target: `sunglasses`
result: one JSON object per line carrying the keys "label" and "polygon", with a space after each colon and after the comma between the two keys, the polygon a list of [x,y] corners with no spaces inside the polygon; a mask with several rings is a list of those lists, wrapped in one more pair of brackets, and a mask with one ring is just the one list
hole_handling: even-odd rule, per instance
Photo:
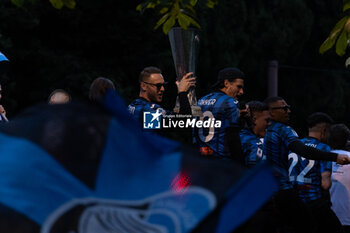
{"label": "sunglasses", "polygon": [[289,105],[284,105],[286,106],[277,107],[273,107],[270,109],[284,109],[282,110],[286,111],[290,110],[291,106]]}
{"label": "sunglasses", "polygon": [[163,87],[165,88],[165,87],[168,83],[169,82],[159,83],[155,84],[143,81],[141,82],[143,82],[150,85],[155,86],[156,86],[158,90],[160,90],[162,86]]}

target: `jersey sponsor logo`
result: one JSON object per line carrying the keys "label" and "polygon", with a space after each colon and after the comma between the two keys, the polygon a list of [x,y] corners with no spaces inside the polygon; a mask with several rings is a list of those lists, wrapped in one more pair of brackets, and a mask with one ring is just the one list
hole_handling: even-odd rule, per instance
{"label": "jersey sponsor logo", "polygon": [[317,148],[317,144],[311,143],[306,143],[305,145],[310,147]]}
{"label": "jersey sponsor logo", "polygon": [[216,99],[200,99],[198,104],[201,105],[214,105],[216,101]]}

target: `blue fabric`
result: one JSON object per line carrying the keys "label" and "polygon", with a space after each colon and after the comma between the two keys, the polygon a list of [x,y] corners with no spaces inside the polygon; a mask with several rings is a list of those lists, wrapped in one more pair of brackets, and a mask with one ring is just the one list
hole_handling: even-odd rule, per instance
{"label": "blue fabric", "polygon": [[[165,154],[160,150],[154,150],[154,147],[150,147],[144,142],[142,137],[137,137],[130,131],[124,128],[119,122],[112,120],[99,170],[96,185],[96,191],[98,195],[102,197],[133,200],[144,198],[152,194],[168,190],[171,183],[180,170],[181,152],[174,152],[171,154]],[[119,135],[123,135],[122,139]],[[152,142],[157,144],[157,141]]]}
{"label": "blue fabric", "polygon": [[242,146],[242,150],[245,158],[245,165],[248,166],[252,166],[256,165],[259,161],[263,160],[263,143],[261,139],[257,136],[250,130],[246,129],[242,129],[240,133],[241,142]]}
{"label": "blue fabric", "polygon": [[74,198],[80,198],[92,195],[92,191],[77,179],[65,169],[55,160],[48,154],[38,146],[24,139],[12,137],[0,133],[0,187],[0,202],[5,205],[10,207],[23,214],[39,224],[43,223],[48,215],[61,205],[69,201]]}
{"label": "blue fabric", "polygon": [[216,120],[221,120],[221,128],[214,128],[214,134],[212,138],[207,140],[201,139],[208,134],[207,130],[199,129],[195,129],[194,138],[199,147],[210,147],[214,152],[213,156],[230,157],[231,155],[229,142],[226,137],[226,132],[229,127],[239,127],[238,123],[239,121],[239,112],[238,101],[231,97],[220,91],[216,91],[218,92],[213,92],[203,97],[198,101],[198,105],[200,106],[203,113],[209,112]]}
{"label": "blue fabric", "polygon": [[0,183],[2,187],[0,191],[0,202],[24,214],[37,223],[42,224],[48,215],[61,205],[75,198],[94,197],[129,199],[142,198],[161,191],[168,190],[172,180],[179,171],[180,167],[181,154],[175,150],[180,144],[157,136],[144,136],[141,131],[135,133],[131,128],[139,129],[130,118],[122,100],[115,92],[109,92],[105,103],[114,114],[116,118],[111,120],[106,140],[106,146],[102,158],[96,184],[96,190],[91,190],[63,167],[45,151],[37,145],[25,139],[13,137],[0,133],[0,167]]}
{"label": "blue fabric", "polygon": [[[327,171],[332,172],[332,162],[315,160],[309,160],[305,158],[290,151],[289,156],[289,164],[290,180],[297,190],[299,196],[304,202],[308,202],[322,197],[322,193],[321,184],[322,180],[321,177],[321,173]],[[322,143],[315,138],[307,137],[301,140],[306,146],[309,146],[326,152],[330,152],[330,147],[327,145]]]}
{"label": "blue fabric", "polygon": [[288,155],[289,151],[288,147],[293,141],[299,140],[296,132],[290,127],[284,124],[275,121],[271,121],[271,125],[267,129],[266,134],[264,139],[263,154],[266,158],[273,166],[276,176],[279,181],[280,190],[291,189],[292,185],[289,180],[288,167],[289,169],[288,160]]}
{"label": "blue fabric", "polygon": [[[228,195],[228,199],[220,214],[219,223],[217,227],[216,233],[229,233],[231,232],[247,220],[278,190],[278,184],[267,162],[262,162],[256,166],[232,188]],[[237,210],[239,211],[232,211]]]}
{"label": "blue fabric", "polygon": [[9,61],[6,56],[2,53],[0,51],[0,62],[3,61]]}

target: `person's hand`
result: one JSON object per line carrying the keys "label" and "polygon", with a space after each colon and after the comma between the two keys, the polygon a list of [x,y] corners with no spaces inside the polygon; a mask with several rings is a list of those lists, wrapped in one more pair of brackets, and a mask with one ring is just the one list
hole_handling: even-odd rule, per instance
{"label": "person's hand", "polygon": [[246,118],[250,117],[250,115],[249,106],[247,105],[245,105],[246,108],[245,109],[241,109],[239,110],[240,112],[240,117]]}
{"label": "person's hand", "polygon": [[187,92],[190,88],[195,86],[196,82],[196,77],[193,77],[193,72],[189,72],[182,77],[181,81],[176,81],[176,84],[178,89],[178,93],[183,92]]}
{"label": "person's hand", "polygon": [[0,114],[5,115],[6,117],[6,112],[3,106],[1,104],[0,107]]}
{"label": "person's hand", "polygon": [[337,157],[336,163],[343,165],[348,164],[350,163],[350,157],[346,156],[348,155],[342,154],[338,154]]}

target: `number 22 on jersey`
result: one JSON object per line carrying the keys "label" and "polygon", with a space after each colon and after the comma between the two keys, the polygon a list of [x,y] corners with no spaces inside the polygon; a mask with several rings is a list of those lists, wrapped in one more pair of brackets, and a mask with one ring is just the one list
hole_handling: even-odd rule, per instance
{"label": "number 22 on jersey", "polygon": [[[315,164],[315,160],[309,160],[303,157],[299,156],[295,153],[290,153],[288,156],[288,160],[290,165],[289,168],[289,180],[291,181],[295,181],[308,184],[312,182],[311,178],[309,178],[305,177]],[[308,162],[306,167],[304,161]]]}

